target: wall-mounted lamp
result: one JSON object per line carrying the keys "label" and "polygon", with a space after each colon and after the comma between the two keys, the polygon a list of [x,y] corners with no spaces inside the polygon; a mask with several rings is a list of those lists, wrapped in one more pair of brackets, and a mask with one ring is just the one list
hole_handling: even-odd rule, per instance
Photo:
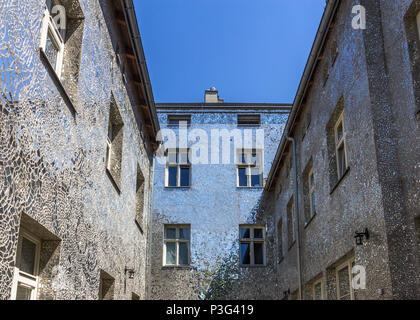
{"label": "wall-mounted lamp", "polygon": [[129,279],[134,279],[135,270],[133,269],[127,268],[127,265],[124,270],[124,293],[126,293],[126,286],[127,272],[128,274]]}
{"label": "wall-mounted lamp", "polygon": [[365,239],[368,240],[370,236],[369,233],[368,229],[366,228],[364,232],[356,232],[355,234],[356,244],[359,245],[363,245],[363,238],[367,238]]}
{"label": "wall-mounted lamp", "polygon": [[288,290],[283,292],[284,298],[288,298],[290,295],[290,287]]}
{"label": "wall-mounted lamp", "polygon": [[134,279],[134,275],[135,273],[134,269],[130,269],[126,267],[125,268],[125,276],[128,272],[129,279]]}

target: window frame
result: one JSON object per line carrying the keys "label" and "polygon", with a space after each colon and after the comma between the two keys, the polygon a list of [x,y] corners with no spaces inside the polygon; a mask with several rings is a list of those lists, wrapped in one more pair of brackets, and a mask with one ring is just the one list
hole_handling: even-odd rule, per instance
{"label": "window frame", "polygon": [[318,300],[314,298],[316,297],[316,293],[315,289],[318,284],[322,285],[321,286],[321,300],[325,300],[326,296],[325,298],[324,282],[322,277],[319,278],[319,279],[315,281],[312,285],[312,300]]}
{"label": "window frame", "polygon": [[[315,199],[315,203],[313,203],[312,195],[315,195],[316,198],[315,189],[314,170],[315,169],[311,168],[308,174],[308,192],[309,198],[310,212],[310,216],[307,222],[311,220],[316,214],[316,201]],[[313,184],[312,181],[311,176],[313,179]]]}
{"label": "window frame", "polygon": [[337,296],[337,300],[343,300],[341,299],[347,295],[340,295],[340,287],[339,272],[347,267],[348,267],[349,278],[350,300],[355,300],[354,291],[352,284],[353,276],[352,271],[353,267],[353,263],[355,263],[355,261],[354,257],[352,257],[336,267],[336,284]]}
{"label": "window frame", "polygon": [[[294,196],[292,196],[289,201],[288,205],[287,206],[287,220],[290,220],[289,219],[289,215],[290,213],[291,221],[291,225],[290,223],[291,229],[292,230],[289,230],[288,231],[288,237],[291,236],[290,242],[288,239],[288,242],[289,250],[292,248],[296,241],[296,237],[295,226],[296,223],[295,218],[296,220],[295,213],[295,209]],[[289,221],[287,221],[288,225],[287,225],[289,228]],[[291,235],[290,232],[290,231],[291,231]]]}
{"label": "window frame", "polygon": [[[334,133],[335,149],[335,153],[337,165],[337,172],[338,180],[342,178],[344,175],[349,166],[348,164],[347,145],[347,136],[344,115],[344,110],[343,110],[339,117],[334,126]],[[344,159],[345,165],[342,169],[342,171],[340,170],[341,162],[340,164],[339,150],[342,146],[343,147],[344,153]],[[342,136],[340,139],[338,136],[338,128],[341,124],[342,126]]]}
{"label": "window frame", "polygon": [[[16,256],[16,263],[14,269],[14,274],[12,286],[11,297],[12,300],[16,300],[17,296],[17,290],[20,283],[25,287],[33,288],[31,294],[30,300],[37,300],[39,281],[39,266],[40,262],[41,240],[32,234],[25,230],[26,229],[21,228],[18,238],[18,244]],[[29,274],[19,269],[21,258],[21,254],[23,237],[35,244],[35,252],[34,271],[34,275]]]}
{"label": "window frame", "polygon": [[[266,261],[266,225],[255,225],[243,224],[239,226],[239,263],[240,267],[247,268],[252,267],[265,267],[267,262]],[[254,243],[263,243],[263,264],[255,264],[254,247]],[[244,243],[249,244],[250,252],[250,264],[242,264],[241,245]],[[254,238],[254,229],[263,229],[263,238]],[[241,229],[250,229],[250,238],[242,238],[241,233]]]}
{"label": "window frame", "polygon": [[[165,178],[165,188],[191,188],[192,184],[192,166],[190,160],[190,149],[180,148],[175,149],[167,149],[166,155]],[[177,167],[176,186],[169,186],[169,167]],[[181,186],[181,168],[189,168],[189,175],[188,186]],[[176,162],[169,162],[170,156],[169,158],[169,153],[173,153],[174,150],[176,155]],[[179,154],[187,154],[187,163],[180,162]]]}
{"label": "window frame", "polygon": [[[187,224],[165,224],[163,230],[163,258],[162,263],[163,267],[187,267],[191,265],[191,225]],[[176,243],[175,249],[176,263],[174,264],[167,264],[166,257],[166,243]],[[188,264],[179,264],[179,243],[187,243],[188,251]],[[172,228],[176,230],[175,239],[166,239],[166,231],[168,228]],[[189,229],[189,235],[188,239],[179,239],[179,229]]]}
{"label": "window frame", "polygon": [[418,40],[420,41],[420,10],[417,14],[416,19],[417,28],[418,32],[418,38],[419,38]]}
{"label": "window frame", "polygon": [[[54,45],[57,49],[57,60],[55,66],[51,65],[56,74],[59,79],[61,79],[62,69],[63,68],[64,50],[65,43],[63,38],[65,35],[60,33],[59,29],[56,24],[49,9],[47,5],[44,11],[44,15],[42,20],[41,37],[40,49],[46,54],[46,45],[48,36],[49,34],[52,41]],[[52,63],[47,59],[50,64]]]}
{"label": "window frame", "polygon": [[[237,188],[243,188],[247,189],[258,188],[263,188],[263,167],[264,169],[263,153],[261,149],[237,149],[236,156],[236,184]],[[260,186],[252,186],[252,169],[260,169],[259,182]],[[247,185],[245,186],[240,186],[239,169],[246,169]],[[246,155],[249,154],[253,157],[254,152],[259,162],[254,164],[251,162],[247,163]],[[245,162],[242,162],[242,155],[245,155]]]}
{"label": "window frame", "polygon": [[[190,127],[191,125],[191,115],[186,114],[184,115],[168,115],[167,118],[167,126],[170,127]],[[169,123],[172,121],[177,121],[177,123]]]}
{"label": "window frame", "polygon": [[238,114],[237,117],[237,127],[260,127],[261,125],[261,115],[259,114]]}

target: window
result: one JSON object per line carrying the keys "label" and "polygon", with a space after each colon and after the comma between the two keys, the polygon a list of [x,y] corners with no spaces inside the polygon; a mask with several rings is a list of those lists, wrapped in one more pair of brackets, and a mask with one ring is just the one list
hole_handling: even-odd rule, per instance
{"label": "window", "polygon": [[336,158],[338,179],[340,179],[344,174],[348,167],[346,147],[346,135],[344,119],[344,111],[340,116],[336,124],[334,129],[335,143]]}
{"label": "window", "polygon": [[313,285],[312,286],[312,296],[313,300],[323,300],[325,299],[324,294],[324,290],[323,281],[321,277],[319,280],[315,281]]}
{"label": "window", "polygon": [[258,150],[245,150],[243,149],[237,152],[237,187],[249,187],[247,188],[256,187],[263,187],[263,174],[263,168],[262,153]]}
{"label": "window", "polygon": [[313,169],[311,169],[308,176],[308,192],[309,198],[310,212],[309,210],[310,215],[309,219],[311,219],[316,213],[315,205],[316,205],[315,189],[314,180],[314,174]]}
{"label": "window", "polygon": [[178,187],[187,188],[191,186],[191,165],[189,159],[189,149],[167,149],[167,161],[165,179],[165,187]]}
{"label": "window", "polygon": [[419,40],[420,42],[420,13],[419,11],[416,18],[418,31]]}
{"label": "window", "polygon": [[47,1],[47,5],[44,12],[44,16],[42,24],[41,39],[41,43],[40,48],[45,54],[50,64],[55,71],[59,79],[61,77],[62,65],[63,63],[64,49],[65,29],[63,28],[59,29],[57,25],[55,20],[51,14],[53,6],[51,1]]}
{"label": "window", "polygon": [[190,226],[186,225],[166,225],[164,229],[164,250],[163,254],[165,266],[186,266],[190,264]]}
{"label": "window", "polygon": [[288,243],[289,249],[292,247],[295,242],[295,223],[294,204],[294,197],[292,196],[287,206],[287,213],[288,239]]}
{"label": "window", "polygon": [[261,122],[259,113],[255,115],[238,115],[237,118],[237,125],[240,126],[260,126]]}
{"label": "window", "polygon": [[17,255],[16,266],[14,272],[14,279],[12,291],[12,299],[17,300],[37,300],[38,280],[39,271],[40,251],[41,243],[39,239],[24,230],[21,230],[18,241]]}
{"label": "window", "polygon": [[110,115],[109,116],[108,130],[106,152],[106,166],[107,172],[110,176],[113,182],[116,186],[119,192],[121,189],[121,181],[122,163],[123,141],[124,126],[122,118],[119,112],[118,107],[115,100],[113,95],[111,95]]}
{"label": "window", "polygon": [[283,241],[282,237],[283,233],[282,232],[283,224],[282,219],[280,219],[277,226],[277,230],[278,248],[278,262],[280,263],[283,259]]}
{"label": "window", "polygon": [[100,274],[99,293],[99,300],[114,300],[115,279],[106,272],[102,270],[100,270]]}
{"label": "window", "polygon": [[243,225],[240,228],[240,262],[241,266],[261,266],[265,265],[265,226]]}
{"label": "window", "polygon": [[142,233],[144,230],[144,198],[145,198],[144,194],[145,186],[145,180],[139,165],[137,165],[137,171],[136,192],[135,213],[135,220]]}
{"label": "window", "polygon": [[191,116],[189,115],[168,115],[168,126],[189,126],[191,123]]}
{"label": "window", "polygon": [[352,269],[354,265],[354,258],[353,258],[338,266],[336,269],[337,294],[338,300],[354,300],[354,292],[352,284]]}

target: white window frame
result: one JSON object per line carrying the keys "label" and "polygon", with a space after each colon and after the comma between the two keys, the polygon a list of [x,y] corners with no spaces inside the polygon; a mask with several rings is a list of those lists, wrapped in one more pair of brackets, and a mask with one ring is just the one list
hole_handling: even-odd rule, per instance
{"label": "white window frame", "polygon": [[[31,234],[22,228],[21,229],[19,235],[17,251],[16,260],[16,264],[14,270],[14,275],[11,294],[11,299],[16,300],[17,291],[19,284],[23,285],[25,287],[33,288],[32,291],[30,300],[35,300],[37,299],[39,279],[38,275],[39,273],[39,265],[41,245],[41,241],[36,237]],[[34,275],[29,274],[24,272],[19,269],[20,261],[21,257],[22,243],[23,237],[30,241],[34,243],[36,246],[34,269]]]}
{"label": "white window frame", "polygon": [[[339,117],[334,127],[335,149],[336,154],[337,170],[338,179],[341,179],[344,174],[348,168],[347,144],[346,134],[346,130],[344,118],[344,110]],[[343,146],[344,154],[345,165],[342,169],[342,172],[340,172],[340,166],[339,149]],[[341,138],[338,137],[338,128],[342,123],[342,127],[343,133]]]}
{"label": "white window frame", "polygon": [[321,300],[325,300],[324,282],[322,277],[321,277],[313,283],[312,288],[312,299],[315,300],[316,300],[316,287],[319,283],[321,287]]}
{"label": "white window frame", "polygon": [[[245,224],[239,226],[239,259],[240,267],[266,267],[266,225],[249,225]],[[254,243],[263,243],[263,264],[255,264],[254,249]],[[241,247],[242,243],[250,245],[250,264],[242,264]],[[254,229],[263,229],[263,238],[254,238]],[[241,233],[241,229],[250,229],[250,238],[242,238]]]}
{"label": "white window frame", "polygon": [[106,169],[111,172],[111,158],[112,146],[112,142],[110,136],[112,136],[112,127],[111,123],[109,123],[108,134],[107,133],[106,144],[107,144],[106,149]]}
{"label": "white window frame", "polygon": [[[314,176],[314,171],[312,167],[308,175],[308,189],[309,195],[310,213],[310,218],[308,219],[312,219],[316,213],[316,209],[315,204],[316,206],[316,200],[314,205],[312,197],[315,193]],[[313,184],[312,181],[311,176],[312,178],[313,176]],[[316,198],[316,195],[315,196]]]}
{"label": "white window frame", "polygon": [[[190,149],[168,149],[167,152],[167,156],[165,172],[165,187],[168,188],[191,188],[192,182],[192,168],[191,164],[189,160],[190,154],[189,156]],[[177,169],[177,181],[176,186],[170,186],[169,183],[169,168],[171,167],[176,167]],[[181,186],[181,169],[184,168],[188,168],[189,170],[189,185],[187,186]],[[181,156],[180,158],[180,154],[186,154],[188,158],[186,159],[188,159],[186,163],[180,162]],[[169,152],[173,154],[176,153],[176,162],[170,162]]]}
{"label": "white window frame", "polygon": [[[188,266],[191,264],[191,226],[186,224],[166,224],[165,223],[163,233],[164,231],[163,238],[163,266],[175,267],[179,267]],[[176,245],[176,249],[175,253],[176,257],[176,263],[174,264],[167,264],[166,261],[166,244],[169,243],[175,243]],[[179,264],[179,243],[187,243],[188,245],[188,264]],[[167,239],[166,236],[166,229],[167,229],[170,228],[176,229],[176,234],[175,239]],[[182,229],[188,229],[189,231],[189,235],[188,239],[179,239],[179,230]]]}
{"label": "white window frame", "polygon": [[58,78],[61,78],[62,69],[64,54],[64,41],[62,36],[47,6],[44,12],[43,21],[42,19],[41,40],[40,48],[45,54],[48,34],[50,34],[52,40],[58,51],[57,56],[57,61],[55,66],[52,66]]}
{"label": "white window frame", "polygon": [[[264,163],[262,150],[258,149],[238,149],[236,155],[236,180],[237,188],[263,188],[263,163]],[[259,182],[260,186],[252,186],[252,169],[260,169],[260,174],[259,176],[260,180]],[[240,186],[239,169],[246,169],[247,186]],[[246,157],[244,164],[242,161],[242,155],[245,154],[245,157],[250,156],[255,153],[259,163],[255,162],[256,163],[248,162]]]}
{"label": "white window frame", "polygon": [[353,257],[336,267],[336,279],[337,299],[340,300],[346,295],[341,295],[340,290],[339,275],[339,271],[340,271],[347,267],[348,268],[349,276],[349,280],[350,296],[350,300],[355,300],[354,293],[354,291],[352,283],[353,276],[352,272],[353,264],[355,261],[354,257]]}
{"label": "white window frame", "polygon": [[420,40],[420,11],[419,11],[416,18],[417,26],[418,30],[419,42]]}

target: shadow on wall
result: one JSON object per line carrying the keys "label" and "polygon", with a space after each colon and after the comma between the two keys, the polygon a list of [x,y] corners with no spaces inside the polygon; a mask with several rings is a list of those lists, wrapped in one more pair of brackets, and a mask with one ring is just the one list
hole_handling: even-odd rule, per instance
{"label": "shadow on wall", "polygon": [[[249,275],[248,268],[242,268],[239,264],[240,259],[239,254],[239,239],[237,239],[231,246],[226,257],[222,261],[220,266],[216,272],[211,275],[207,275],[212,277],[208,288],[202,293],[200,298],[206,300],[217,300],[242,299],[242,290],[238,290],[244,283],[249,281]],[[246,224],[257,224],[257,218],[262,209],[260,205],[262,203],[260,198],[252,209],[247,219]]]}

